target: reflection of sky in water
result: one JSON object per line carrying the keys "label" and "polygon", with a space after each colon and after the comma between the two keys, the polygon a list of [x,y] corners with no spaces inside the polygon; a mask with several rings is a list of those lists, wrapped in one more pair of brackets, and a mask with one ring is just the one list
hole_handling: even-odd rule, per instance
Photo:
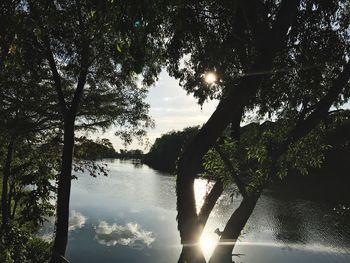
{"label": "reflection of sky in water", "polygon": [[72,211],[71,211],[69,219],[69,231],[71,231],[82,228],[85,224],[87,219],[82,213],[77,212],[74,210]]}
{"label": "reflection of sky in water", "polygon": [[[181,249],[176,219],[175,177],[165,175],[151,169],[144,165],[135,167],[131,162],[115,160],[109,164],[110,175],[106,177],[92,178],[83,174],[78,174],[79,179],[72,182],[71,209],[71,221],[70,226],[76,230],[70,231],[66,257],[72,262],[94,263],[99,262],[108,263],[121,262],[166,263],[177,262]],[[235,262],[265,263],[292,263],[350,262],[350,253],[348,248],[350,243],[350,229],[345,227],[339,228],[334,228],[331,220],[324,216],[330,208],[326,206],[303,200],[291,200],[277,199],[269,194],[264,194],[257,205],[233,253],[243,254],[240,259],[234,258]],[[214,232],[215,228],[223,229],[230,215],[240,203],[240,198],[230,199],[230,191],[226,191],[215,206],[202,235],[200,243],[205,255],[209,257],[219,237]],[[195,183],[195,187],[197,199],[197,209],[203,202],[203,198],[214,183],[199,179]]]}
{"label": "reflection of sky in water", "polygon": [[103,245],[112,246],[118,245],[129,246],[134,248],[141,249],[145,247],[150,247],[153,242],[155,241],[155,237],[153,233],[148,231],[143,230],[139,224],[133,223],[128,223],[124,226],[115,224],[109,224],[105,221],[101,221],[96,228],[95,232],[97,233],[95,237],[98,243]]}
{"label": "reflection of sky in water", "polygon": [[[81,213],[74,210],[72,210],[71,212],[70,210],[69,221],[69,232],[71,232],[75,230],[83,228],[86,222],[87,218],[86,216],[85,216]],[[54,227],[55,221],[55,217],[51,217],[47,218],[43,225],[43,226],[38,232],[38,236],[39,236],[45,240],[50,241],[52,241],[53,237]]]}

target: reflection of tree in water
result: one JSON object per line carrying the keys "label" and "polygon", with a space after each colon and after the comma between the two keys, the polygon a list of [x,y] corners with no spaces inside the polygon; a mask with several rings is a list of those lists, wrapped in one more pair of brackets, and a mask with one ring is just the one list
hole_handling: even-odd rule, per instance
{"label": "reflection of tree in water", "polygon": [[281,241],[285,243],[306,243],[307,239],[305,232],[305,228],[301,213],[298,211],[297,207],[289,202],[278,202],[274,215],[276,223],[275,225],[274,234],[276,240]]}

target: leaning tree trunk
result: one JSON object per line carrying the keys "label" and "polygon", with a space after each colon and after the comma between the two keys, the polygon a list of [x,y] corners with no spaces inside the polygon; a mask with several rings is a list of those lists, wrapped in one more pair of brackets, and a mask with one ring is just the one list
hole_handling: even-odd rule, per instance
{"label": "leaning tree trunk", "polygon": [[10,215],[10,208],[8,204],[8,183],[11,171],[11,164],[13,155],[14,143],[15,139],[14,136],[11,136],[9,144],[7,149],[7,153],[5,163],[3,170],[2,191],[1,202],[2,222],[2,227],[6,227],[8,223]]}
{"label": "leaning tree trunk", "polygon": [[64,143],[62,157],[62,163],[61,172],[59,176],[58,184],[57,201],[56,230],[53,248],[53,251],[50,263],[62,263],[62,258],[65,254],[68,237],[69,217],[69,206],[71,186],[72,165],[74,144],[74,125],[75,117],[69,114],[65,117],[64,130]]}
{"label": "leaning tree trunk", "polygon": [[220,239],[219,243],[216,247],[210,259],[209,263],[232,263],[232,252],[235,246],[236,242],[254,209],[258,200],[259,196],[252,197],[247,197],[243,199],[240,205],[231,216],[225,227]]}
{"label": "leaning tree trunk", "polygon": [[[176,186],[177,193],[178,227],[180,233],[181,241],[184,246],[184,250],[192,249],[185,247],[199,240],[198,229],[204,226],[198,226],[198,217],[196,211],[194,191],[194,179],[196,175],[196,168],[202,162],[202,158],[207,152],[216,142],[216,141],[231,121],[241,115],[242,109],[247,103],[256,93],[262,80],[264,79],[264,75],[254,74],[248,74],[242,80],[238,88],[232,89],[219,103],[215,111],[193,139],[190,144],[187,145],[178,162]],[[251,72],[263,72],[270,69],[274,52],[267,50],[258,57],[256,62],[252,67]],[[184,259],[188,262],[198,262],[187,258]],[[236,92],[237,90],[242,90],[238,95]],[[189,253],[191,256],[193,253]]]}

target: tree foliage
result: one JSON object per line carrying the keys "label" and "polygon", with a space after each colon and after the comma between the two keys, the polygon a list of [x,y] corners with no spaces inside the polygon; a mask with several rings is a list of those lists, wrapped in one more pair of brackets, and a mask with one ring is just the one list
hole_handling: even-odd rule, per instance
{"label": "tree foliage", "polygon": [[[205,207],[197,213],[193,191],[193,186],[198,164],[205,155],[207,172],[217,176],[220,180],[218,184],[234,182],[243,197],[241,205],[227,223],[221,239],[236,239],[249,216],[253,209],[262,191],[269,183],[277,178],[285,176],[290,169],[296,169],[305,174],[310,167],[317,167],[322,163],[324,152],[328,147],[325,141],[325,134],[332,131],[334,124],[330,112],[331,107],[341,107],[349,100],[349,88],[350,66],[348,61],[349,51],[349,9],[346,1],[260,1],[182,1],[174,10],[176,19],[172,20],[172,29],[168,46],[169,60],[168,71],[180,80],[180,84],[202,104],[205,100],[215,98],[219,99],[218,107],[182,154],[177,171],[178,224],[183,244],[197,242],[201,232],[203,219],[202,210],[211,211]],[[205,262],[203,258],[196,248],[185,247],[178,262]],[[231,261],[231,251],[234,245],[234,241],[232,246],[218,246],[210,262]],[[216,74],[217,80],[208,82],[205,77],[210,72]],[[241,132],[240,125],[244,121],[248,128],[246,132]],[[263,124],[249,124],[251,120],[250,116],[254,116],[255,122],[263,122]]]}
{"label": "tree foliage", "polygon": [[[137,1],[2,1],[1,6],[1,20],[6,27],[1,29],[1,77],[1,128],[0,136],[3,143],[1,149],[1,166],[4,170],[3,199],[3,220],[13,208],[9,200],[21,198],[24,202],[21,207],[21,221],[26,222],[30,219],[40,223],[42,218],[51,208],[48,197],[51,191],[50,179],[58,179],[58,219],[57,227],[59,248],[55,245],[54,252],[63,255],[65,250],[68,216],[70,186],[75,130],[95,130],[99,128],[103,130],[114,124],[120,128],[117,132],[128,144],[134,136],[142,137],[145,133],[145,128],[152,126],[152,121],[148,115],[148,106],[144,101],[147,89],[156,79],[163,61],[162,54],[163,45],[160,39],[162,35],[160,8],[154,8],[159,2]],[[94,174],[101,172],[105,174],[106,170],[92,162],[84,162],[83,166]],[[77,157],[83,157],[84,153],[77,151]],[[83,169],[76,161],[75,169]],[[23,191],[29,185],[32,191]],[[61,162],[57,156],[62,154]]]}
{"label": "tree foliage", "polygon": [[149,151],[145,156],[143,162],[155,169],[171,173],[175,172],[176,164],[177,160],[180,154],[182,149],[186,143],[192,139],[198,131],[199,127],[197,126],[184,128],[182,131],[172,131],[167,133],[156,139],[154,143],[151,147]]}

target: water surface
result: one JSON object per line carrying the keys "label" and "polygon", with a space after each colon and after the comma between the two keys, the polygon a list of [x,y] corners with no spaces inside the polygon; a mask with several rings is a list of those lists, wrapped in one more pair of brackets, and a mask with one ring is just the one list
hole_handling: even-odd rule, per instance
{"label": "water surface", "polygon": [[[175,178],[171,176],[158,172],[145,165],[136,165],[130,161],[108,160],[109,176],[105,177],[92,178],[86,174],[77,174],[79,180],[74,180],[72,187],[69,240],[66,254],[71,263],[77,262],[92,263],[99,262],[103,263],[126,262],[160,262],[169,263],[177,261],[181,248],[179,234],[177,230],[176,215]],[[278,198],[266,192],[259,201],[233,253],[244,254],[234,259],[237,262],[261,263],[286,262],[310,262],[350,262],[350,224],[338,224],[331,215],[332,207],[327,205],[300,199]],[[222,230],[231,213],[239,204],[240,199],[230,197],[230,192],[226,192],[220,199],[209,220],[201,240],[201,245],[207,258],[209,257],[219,237],[213,232],[217,227]],[[199,206],[205,194],[213,184],[200,178],[195,185]]]}

